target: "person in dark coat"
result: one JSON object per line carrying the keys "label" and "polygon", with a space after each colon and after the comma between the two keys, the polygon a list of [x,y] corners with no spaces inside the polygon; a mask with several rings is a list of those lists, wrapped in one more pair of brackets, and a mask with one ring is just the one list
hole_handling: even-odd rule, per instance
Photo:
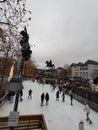
{"label": "person in dark coat", "polygon": [[66,101],[65,100],[65,92],[63,92],[62,95],[62,102]]}
{"label": "person in dark coat", "polygon": [[43,93],[41,95],[41,106],[43,106],[45,96],[43,91]]}
{"label": "person in dark coat", "polygon": [[13,103],[14,99],[15,92],[13,91],[9,91],[9,95],[8,93],[10,99],[10,103]]}
{"label": "person in dark coat", "polygon": [[23,90],[20,90],[19,95],[20,93],[20,101],[23,101],[23,97],[22,99],[23,95]]}
{"label": "person in dark coat", "polygon": [[56,101],[59,100],[59,89],[56,93]]}
{"label": "person in dark coat", "polygon": [[28,92],[28,100],[29,98],[32,99],[32,91],[31,88]]}
{"label": "person in dark coat", "polygon": [[71,105],[73,105],[73,93],[71,89],[69,92],[70,95]]}
{"label": "person in dark coat", "polygon": [[60,84],[59,87],[59,91],[61,95],[62,90],[62,86]]}
{"label": "person in dark coat", "polygon": [[46,102],[46,105],[48,105],[49,101],[49,95],[47,91],[45,98]]}

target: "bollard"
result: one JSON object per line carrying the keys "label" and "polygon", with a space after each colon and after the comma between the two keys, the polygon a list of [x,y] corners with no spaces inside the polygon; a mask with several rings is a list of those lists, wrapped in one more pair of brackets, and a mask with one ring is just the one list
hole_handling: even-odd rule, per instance
{"label": "bollard", "polygon": [[81,121],[79,123],[79,130],[84,130],[84,123],[85,122]]}

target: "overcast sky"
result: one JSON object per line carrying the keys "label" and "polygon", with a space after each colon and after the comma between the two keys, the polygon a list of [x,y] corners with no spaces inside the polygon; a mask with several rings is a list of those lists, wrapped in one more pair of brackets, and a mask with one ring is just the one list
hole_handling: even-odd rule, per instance
{"label": "overcast sky", "polygon": [[89,59],[92,60],[98,61],[98,0],[27,0],[27,4],[28,8],[32,12],[31,17],[32,19],[30,23],[29,21],[29,27],[27,27],[30,39],[29,41],[31,45],[35,44],[36,45],[32,47],[33,52],[32,53],[32,59],[35,60],[39,68],[46,65],[45,62],[47,59],[49,62],[50,58],[57,68],[58,67],[64,67],[65,64],[69,64],[74,63],[83,62],[83,63]]}

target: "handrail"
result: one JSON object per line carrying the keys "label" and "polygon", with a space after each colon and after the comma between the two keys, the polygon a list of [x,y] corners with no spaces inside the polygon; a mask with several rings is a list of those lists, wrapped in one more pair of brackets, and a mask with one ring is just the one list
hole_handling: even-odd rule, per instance
{"label": "handrail", "polygon": [[0,99],[0,107],[3,105],[4,101],[4,99],[5,101],[8,94],[8,92],[6,92],[6,94],[1,98]]}
{"label": "handrail", "polygon": [[6,92],[6,93],[1,99],[0,97],[0,101],[1,101],[7,96],[8,92]]}

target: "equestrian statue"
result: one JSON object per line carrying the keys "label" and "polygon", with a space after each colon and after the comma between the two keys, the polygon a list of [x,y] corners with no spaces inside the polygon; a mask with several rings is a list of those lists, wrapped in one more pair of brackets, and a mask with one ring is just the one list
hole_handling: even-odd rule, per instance
{"label": "equestrian statue", "polygon": [[53,63],[52,65],[52,60],[48,61],[46,61],[46,65],[47,63],[46,67],[53,69],[55,69],[55,65]]}

